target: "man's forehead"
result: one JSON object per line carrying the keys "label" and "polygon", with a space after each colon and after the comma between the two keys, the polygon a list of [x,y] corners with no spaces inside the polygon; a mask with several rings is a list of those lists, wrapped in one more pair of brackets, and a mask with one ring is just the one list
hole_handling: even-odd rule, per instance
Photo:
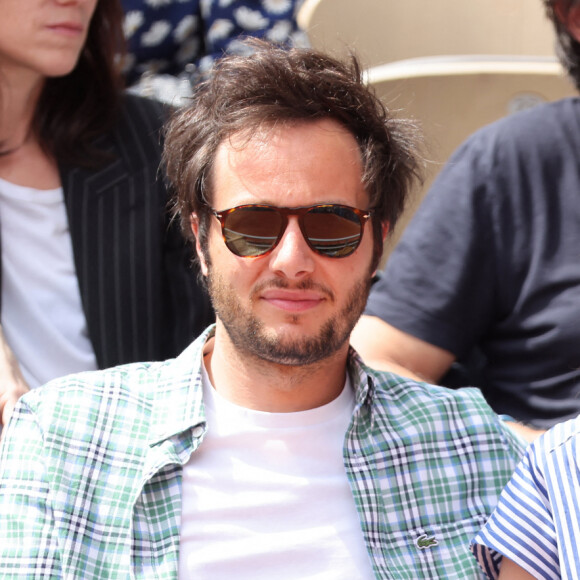
{"label": "man's forehead", "polygon": [[[355,200],[351,199],[350,193],[362,189],[362,165],[360,151],[354,136],[336,121],[325,119],[316,121],[280,125],[263,128],[250,135],[246,132],[237,134],[223,142],[218,149],[214,166],[214,196],[221,197],[227,191],[248,192],[248,199],[236,199],[237,203],[280,203],[279,198],[291,197],[297,193],[319,195],[338,194],[336,199],[320,199],[320,201],[348,202],[351,206]],[[230,200],[220,199],[223,204],[230,205]],[[339,199],[348,194],[349,199]],[[251,199],[255,195],[258,199]]]}
{"label": "man's forehead", "polygon": [[244,167],[254,163],[257,169],[263,168],[266,164],[282,154],[298,158],[306,151],[317,154],[337,145],[343,149],[349,149],[353,159],[360,163],[360,149],[354,136],[345,128],[336,121],[331,119],[322,119],[313,121],[299,121],[285,122],[273,125],[263,125],[251,130],[238,131],[221,142],[216,152],[216,162],[221,162],[222,168],[225,163],[235,167],[237,163],[243,163]]}
{"label": "man's forehead", "polygon": [[336,120],[328,118],[311,120],[284,120],[274,123],[262,123],[257,126],[235,132],[224,139],[219,145],[218,149],[228,148],[234,150],[240,150],[248,148],[258,150],[278,144],[284,141],[291,135],[296,135],[296,139],[301,140],[307,139],[314,134],[326,133],[330,139],[345,137],[352,141],[353,148],[358,150],[358,145],[353,134]]}

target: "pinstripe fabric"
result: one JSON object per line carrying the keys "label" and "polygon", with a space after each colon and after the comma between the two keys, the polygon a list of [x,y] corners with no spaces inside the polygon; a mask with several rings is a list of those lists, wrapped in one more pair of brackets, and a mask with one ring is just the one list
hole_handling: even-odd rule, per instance
{"label": "pinstripe fabric", "polygon": [[580,417],[557,425],[530,445],[522,461],[502,494],[497,508],[486,525],[474,540],[472,549],[489,578],[497,578],[502,555],[507,556],[536,578],[548,580],[556,579],[573,580],[580,578],[580,444]]}
{"label": "pinstripe fabric", "polygon": [[158,173],[161,151],[159,130],[164,114],[162,106],[149,100],[126,96],[123,113],[114,131],[101,139],[102,147],[112,154],[113,161],[98,170],[60,167],[79,285],[90,336],[100,368],[142,360],[161,360],[176,355],[214,319],[209,300],[197,282],[197,271],[191,268],[192,250],[184,241],[176,223],[170,225],[167,210],[168,194],[162,178]]}
{"label": "pinstripe fabric", "polygon": [[[199,444],[205,428],[200,373],[202,347],[208,335],[203,335],[177,359],[161,363],[145,363],[67,377],[22,397],[0,450],[0,576],[4,579],[33,578],[78,578],[99,580],[123,578],[175,579],[177,575],[180,511],[181,468]],[[388,373],[371,372],[352,351],[348,364],[356,396],[355,412],[345,439],[345,464],[376,578],[398,580],[426,578],[468,579],[481,577],[476,563],[469,550],[469,541],[494,508],[498,496],[520,456],[523,449],[474,389],[453,391],[416,383]]]}

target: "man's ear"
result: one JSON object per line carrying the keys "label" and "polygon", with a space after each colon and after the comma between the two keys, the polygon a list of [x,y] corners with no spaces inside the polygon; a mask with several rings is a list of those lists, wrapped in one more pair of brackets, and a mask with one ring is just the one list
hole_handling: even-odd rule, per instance
{"label": "man's ear", "polygon": [[382,241],[384,245],[388,233],[390,229],[390,225],[388,221],[383,221],[381,225],[382,229]]}
{"label": "man's ear", "polygon": [[[382,247],[380,250],[380,257],[382,258],[384,248],[384,244],[390,228],[390,223],[386,221],[382,221],[384,222],[381,222],[381,233]],[[372,277],[376,276],[377,270],[376,268],[372,274]],[[380,263],[380,259],[379,257],[379,261]]]}
{"label": "man's ear", "polygon": [[190,216],[190,225],[193,233],[195,237],[196,249],[197,254],[199,258],[200,266],[201,271],[204,276],[208,276],[208,271],[207,264],[205,259],[204,254],[201,248],[199,240],[199,220],[196,213],[192,212]]}
{"label": "man's ear", "polygon": [[576,3],[570,5],[567,10],[564,8],[565,3],[561,0],[556,0],[554,4],[554,10],[557,17],[564,26],[568,32],[576,41],[580,42],[580,4]]}

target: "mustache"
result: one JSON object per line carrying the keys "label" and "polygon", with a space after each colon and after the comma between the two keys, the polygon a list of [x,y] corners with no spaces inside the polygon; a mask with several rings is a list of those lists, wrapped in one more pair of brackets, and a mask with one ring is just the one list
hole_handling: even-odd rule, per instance
{"label": "mustache", "polygon": [[271,288],[294,290],[313,290],[319,292],[332,301],[335,301],[335,296],[331,289],[324,285],[316,282],[311,279],[308,279],[292,283],[286,280],[278,278],[264,281],[257,284],[252,291],[250,297],[252,300],[264,291]]}

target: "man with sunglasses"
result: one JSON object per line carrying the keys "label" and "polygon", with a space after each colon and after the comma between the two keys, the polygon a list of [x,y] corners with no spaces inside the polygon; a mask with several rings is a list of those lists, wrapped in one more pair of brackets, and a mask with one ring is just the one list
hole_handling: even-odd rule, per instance
{"label": "man with sunglasses", "polygon": [[310,50],[287,51],[253,40],[251,56],[224,58],[208,82],[198,87],[192,106],[179,112],[168,128],[165,154],[168,174],[176,189],[175,210],[198,255],[218,321],[175,360],[127,366],[65,378],[23,398],[15,412],[0,453],[0,575],[4,577],[162,578],[265,579],[473,578],[479,575],[468,544],[491,512],[523,449],[474,389],[455,393],[366,368],[347,342],[351,331],[363,309],[388,227],[396,221],[417,165],[411,126],[392,118],[363,83],[356,62],[348,66]]}

